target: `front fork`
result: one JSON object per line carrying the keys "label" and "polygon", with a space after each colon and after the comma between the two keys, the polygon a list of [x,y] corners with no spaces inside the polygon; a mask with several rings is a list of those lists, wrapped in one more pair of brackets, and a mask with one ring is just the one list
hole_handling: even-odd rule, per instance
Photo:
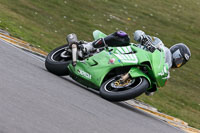
{"label": "front fork", "polygon": [[76,44],[72,44],[72,65],[75,66],[76,66],[77,60],[77,45]]}
{"label": "front fork", "polygon": [[149,87],[150,89],[152,85],[151,82],[150,78],[145,74],[138,68],[136,67],[132,67],[129,72],[128,71],[125,75],[121,75],[119,82],[120,80],[120,84],[122,84],[126,83],[127,80],[131,77],[132,78],[143,77],[147,79],[149,83],[150,87]]}
{"label": "front fork", "polygon": [[78,40],[76,34],[72,33],[73,34],[69,34],[66,39],[68,43],[72,50],[72,65],[75,66],[76,66],[77,60],[77,44]]}
{"label": "front fork", "polygon": [[124,82],[130,77],[129,72],[127,73],[126,74],[121,76],[120,81],[120,82]]}

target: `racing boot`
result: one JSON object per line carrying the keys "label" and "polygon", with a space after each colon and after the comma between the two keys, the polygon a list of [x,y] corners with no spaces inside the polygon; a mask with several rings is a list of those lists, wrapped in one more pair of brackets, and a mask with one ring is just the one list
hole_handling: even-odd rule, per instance
{"label": "racing boot", "polygon": [[106,45],[105,40],[104,38],[101,38],[97,40],[93,42],[92,41],[92,46],[95,48],[100,48],[107,47],[107,43]]}
{"label": "racing boot", "polygon": [[81,48],[84,53],[89,53],[95,51],[96,49],[105,47],[106,45],[103,38],[102,38],[100,39],[99,39],[95,41],[87,43],[81,44],[81,47],[83,48]]}

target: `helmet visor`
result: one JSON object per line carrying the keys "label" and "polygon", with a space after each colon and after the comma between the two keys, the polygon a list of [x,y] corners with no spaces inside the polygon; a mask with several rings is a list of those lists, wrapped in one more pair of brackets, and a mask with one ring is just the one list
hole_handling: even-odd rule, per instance
{"label": "helmet visor", "polygon": [[184,59],[180,52],[180,50],[177,50],[177,51],[173,53],[174,66],[175,65],[178,69],[183,63]]}

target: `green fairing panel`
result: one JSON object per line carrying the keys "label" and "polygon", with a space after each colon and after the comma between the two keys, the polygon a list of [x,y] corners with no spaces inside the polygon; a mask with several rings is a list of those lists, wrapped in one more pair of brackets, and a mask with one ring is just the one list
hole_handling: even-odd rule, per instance
{"label": "green fairing panel", "polygon": [[[148,60],[148,56],[144,56],[147,58],[137,58],[143,53],[139,52],[140,50],[145,51],[141,49],[134,46],[127,46],[125,47],[110,47],[107,49],[89,58],[82,62],[78,61],[76,66],[74,67],[71,65],[69,65],[69,69],[71,73],[73,73],[75,79],[79,82],[80,82],[85,85],[94,88],[99,88],[101,85],[105,76],[109,73],[112,69],[125,66],[132,66],[140,64],[140,61],[146,61]],[[135,54],[131,53],[128,53],[132,51],[134,50],[139,51]],[[141,72],[142,71],[138,70],[141,76],[144,76],[144,74],[141,74]],[[110,60],[114,60],[113,61],[111,64]]]}
{"label": "green fairing panel", "polygon": [[168,69],[169,69],[167,64],[165,62],[165,57],[164,52],[161,52],[157,50],[152,54],[151,58],[152,70],[154,76],[156,80],[157,85],[158,87],[162,87],[164,86],[168,76]]}
{"label": "green fairing panel", "polygon": [[164,86],[167,79],[168,73],[168,69],[169,69],[167,64],[165,62],[165,57],[164,52],[159,52],[161,51],[157,50],[153,53],[146,51],[140,48],[133,48],[137,51],[136,55],[138,59],[138,64],[141,65],[145,64],[145,63],[149,62],[150,68],[148,71],[148,76],[151,80],[151,82],[157,84],[158,87],[162,87]]}
{"label": "green fairing panel", "polygon": [[[103,80],[107,73],[113,69],[114,68],[118,67],[122,67],[124,63],[117,61],[118,60],[116,56],[106,51],[103,51],[87,59],[83,62],[78,61],[76,66],[74,68],[71,64],[68,66],[71,73],[75,74],[77,79],[76,79],[77,81],[79,77],[81,81],[83,79],[86,81],[88,81],[88,83],[85,82],[82,84],[86,84],[84,85],[94,88],[98,88],[100,87]],[[109,63],[109,60],[112,59],[116,60],[115,63],[113,64]],[[90,82],[93,86],[88,85]]]}
{"label": "green fairing panel", "polygon": [[132,67],[129,72],[129,73],[132,78],[140,77],[144,77],[149,81],[150,87],[151,85],[151,81],[149,77],[145,74],[138,68],[136,67]]}

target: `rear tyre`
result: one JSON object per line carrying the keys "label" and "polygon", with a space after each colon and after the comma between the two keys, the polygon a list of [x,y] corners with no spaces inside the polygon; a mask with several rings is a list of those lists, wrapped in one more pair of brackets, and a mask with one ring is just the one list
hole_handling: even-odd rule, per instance
{"label": "rear tyre", "polygon": [[146,78],[142,77],[133,78],[129,79],[129,83],[128,81],[124,86],[117,83],[119,80],[119,76],[117,76],[110,79],[103,83],[100,89],[100,95],[105,99],[116,102],[120,101],[129,100],[127,99],[132,99],[140,95],[146,91],[149,86],[149,84]]}
{"label": "rear tyre", "polygon": [[69,72],[67,67],[72,61],[71,54],[66,52],[66,50],[65,50],[68,46],[69,45],[64,45],[62,46],[61,46],[55,49],[48,54],[45,61],[45,66],[48,71],[56,75],[61,76],[69,75]]}

